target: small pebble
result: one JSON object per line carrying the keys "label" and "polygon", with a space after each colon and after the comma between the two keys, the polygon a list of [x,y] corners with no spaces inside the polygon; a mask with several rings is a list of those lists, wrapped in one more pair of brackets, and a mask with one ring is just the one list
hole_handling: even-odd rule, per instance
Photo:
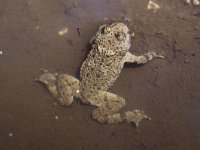
{"label": "small pebble", "polygon": [[183,63],[188,64],[189,62],[189,60],[187,59],[183,61],[185,62]]}
{"label": "small pebble", "polygon": [[198,0],[186,0],[186,3],[190,4],[192,1],[192,4],[196,6],[200,5],[200,1]]}
{"label": "small pebble", "polygon": [[195,25],[194,30],[199,30],[198,26],[196,26]]}
{"label": "small pebble", "polygon": [[56,120],[60,119],[59,118],[56,114],[55,119]]}
{"label": "small pebble", "polygon": [[131,35],[131,37],[134,37],[135,35],[134,31]]}
{"label": "small pebble", "polygon": [[161,8],[158,4],[150,0],[147,6],[148,11],[149,10],[153,10],[154,13],[156,13],[158,9],[159,10]]}
{"label": "small pebble", "polygon": [[37,30],[41,29],[40,28],[40,26],[38,25],[34,28]]}
{"label": "small pebble", "polygon": [[80,36],[81,36],[81,32],[80,28],[77,28],[78,34]]}
{"label": "small pebble", "polygon": [[69,29],[66,27],[62,28],[58,33],[58,35],[62,36],[66,34],[67,34]]}
{"label": "small pebble", "polygon": [[191,3],[191,0],[186,0],[186,3]]}
{"label": "small pebble", "polygon": [[200,2],[197,0],[193,0],[193,5],[197,6],[200,5]]}
{"label": "small pebble", "polygon": [[9,137],[13,137],[13,133],[9,133]]}
{"label": "small pebble", "polygon": [[2,53],[4,52],[0,51],[0,55],[4,54]]}
{"label": "small pebble", "polygon": [[108,18],[106,17],[104,17],[103,20],[108,20]]}

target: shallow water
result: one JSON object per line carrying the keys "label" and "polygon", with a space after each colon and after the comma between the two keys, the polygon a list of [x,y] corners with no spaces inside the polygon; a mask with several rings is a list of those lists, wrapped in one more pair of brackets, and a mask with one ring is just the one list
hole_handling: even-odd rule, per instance
{"label": "shallow water", "polygon": [[[135,149],[139,150],[150,149],[166,150],[179,149],[184,150],[200,148],[200,107],[199,103],[200,99],[200,78],[199,74],[200,62],[200,27],[199,16],[200,8],[184,4],[183,0],[165,1],[155,1],[160,5],[161,9],[155,12],[147,10],[148,0],[132,0],[120,1],[104,0],[100,1],[88,0],[83,1],[79,0],[75,2],[71,0],[42,0],[20,0],[16,1],[10,0],[0,0],[0,49],[1,53],[0,58],[0,150],[18,150],[35,149],[39,150],[72,149],[78,150],[89,149],[103,150],[101,149],[130,150]],[[40,68],[45,68],[53,72],[65,72],[78,77],[78,71],[88,51],[88,43],[90,39],[95,33],[99,25],[113,21],[122,19],[129,20],[130,29],[135,33],[130,51],[135,54],[142,54],[148,51],[153,50],[165,56],[163,60],[157,59],[143,66],[126,65],[120,77],[110,91],[118,94],[124,97],[127,101],[125,110],[136,108],[144,110],[148,115],[152,117],[151,121],[144,120],[138,128],[129,124],[105,125],[99,123],[91,119],[91,114],[94,108],[75,101],[71,107],[62,107],[56,104],[54,100],[45,88],[40,84],[34,81],[41,73]]]}

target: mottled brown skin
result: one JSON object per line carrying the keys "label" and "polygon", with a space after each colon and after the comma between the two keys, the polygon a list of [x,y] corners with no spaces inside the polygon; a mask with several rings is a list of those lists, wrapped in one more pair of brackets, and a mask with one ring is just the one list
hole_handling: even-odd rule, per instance
{"label": "mottled brown skin", "polygon": [[[130,47],[130,36],[128,28],[121,23],[114,23],[110,25],[105,25],[101,26],[95,37],[93,37],[92,45],[92,49],[89,54],[87,58],[84,62],[81,68],[80,73],[80,93],[83,99],[87,101],[92,101],[94,100],[89,100],[87,95],[92,93],[96,93],[99,91],[107,91],[108,88],[110,88],[118,77],[123,67],[124,62],[124,58]],[[121,37],[122,36],[120,40],[118,40],[117,36],[120,36],[121,33]]]}
{"label": "mottled brown skin", "polygon": [[91,40],[92,48],[86,59],[83,63],[80,70],[80,81],[72,76],[65,74],[52,74],[45,70],[38,80],[46,85],[50,92],[59,103],[63,105],[70,105],[73,101],[73,97],[79,98],[83,103],[89,104],[98,107],[93,111],[92,117],[96,120],[102,123],[117,123],[125,121],[134,123],[138,126],[141,120],[145,118],[150,119],[143,111],[139,110],[128,111],[122,114],[118,113],[121,108],[125,106],[125,99],[115,94],[106,91],[113,85],[113,84],[119,76],[120,73],[123,67],[125,62],[132,63],[144,64],[156,57],[162,58],[164,57],[153,52],[149,52],[141,56],[132,55],[129,51],[131,44],[131,36],[128,27],[123,23],[119,22],[115,22],[110,24],[100,26],[96,34]]}

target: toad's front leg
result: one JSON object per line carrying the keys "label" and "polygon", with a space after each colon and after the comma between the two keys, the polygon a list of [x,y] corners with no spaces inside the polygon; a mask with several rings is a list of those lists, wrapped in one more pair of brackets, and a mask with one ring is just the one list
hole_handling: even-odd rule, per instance
{"label": "toad's front leg", "polygon": [[146,118],[146,119],[150,119],[143,111],[139,110],[128,111],[124,113],[119,113],[119,112],[125,105],[125,99],[115,94],[107,92],[102,91],[98,91],[96,94],[96,95],[91,96],[89,101],[90,101],[89,103],[93,105],[98,106],[93,112],[92,117],[99,122],[104,123],[112,124],[122,122],[130,122],[135,123],[136,126],[138,126],[141,121]]}
{"label": "toad's front leg", "polygon": [[132,54],[129,52],[128,52],[125,57],[124,59],[125,59],[124,61],[128,63],[131,63],[144,64],[154,59],[155,58],[164,58],[164,56],[156,54],[155,52],[149,52],[145,54],[140,56],[136,56]]}

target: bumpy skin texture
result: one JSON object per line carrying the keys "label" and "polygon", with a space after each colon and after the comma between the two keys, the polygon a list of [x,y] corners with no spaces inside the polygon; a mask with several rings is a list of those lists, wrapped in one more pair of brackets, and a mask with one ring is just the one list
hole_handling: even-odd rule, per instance
{"label": "bumpy skin texture", "polygon": [[126,121],[127,122],[133,122],[137,127],[143,118],[151,119],[143,111],[139,110],[128,111],[124,113],[119,113],[120,109],[125,106],[125,99],[115,94],[108,92],[107,91],[114,83],[118,77],[125,63],[133,63],[144,64],[153,59],[154,58],[162,58],[164,57],[153,52],[149,52],[141,56],[137,56],[133,55],[128,51],[131,45],[131,38],[128,27],[124,23],[120,22],[116,22],[100,26],[95,36],[91,39],[92,49],[83,63],[80,70],[80,81],[72,76],[65,74],[50,73],[46,70],[43,70],[43,74],[37,80],[45,84],[50,92],[53,96],[62,105],[70,105],[73,101],[73,97],[78,98],[84,103],[92,105],[98,107],[93,111],[92,117],[99,122],[104,123],[117,123]]}

